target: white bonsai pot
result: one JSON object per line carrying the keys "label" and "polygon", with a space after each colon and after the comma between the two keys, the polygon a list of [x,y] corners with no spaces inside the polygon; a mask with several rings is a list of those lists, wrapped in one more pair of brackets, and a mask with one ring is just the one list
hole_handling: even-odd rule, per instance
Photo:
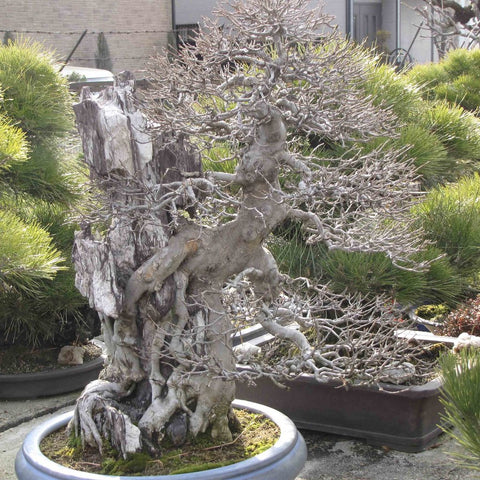
{"label": "white bonsai pot", "polygon": [[150,476],[113,476],[83,472],[64,467],[52,461],[43,455],[39,447],[42,439],[54,431],[64,427],[72,417],[73,412],[68,412],[48,420],[30,432],[27,436],[14,464],[18,480],[113,480],[126,480],[130,479],[139,480],[294,480],[304,465],[307,453],[305,442],[291,420],[283,414],[269,407],[247,401],[237,400],[232,404],[236,408],[243,408],[253,412],[263,414],[275,423],[280,429],[280,438],[271,448],[252,458],[224,467],[203,471],[185,474]]}

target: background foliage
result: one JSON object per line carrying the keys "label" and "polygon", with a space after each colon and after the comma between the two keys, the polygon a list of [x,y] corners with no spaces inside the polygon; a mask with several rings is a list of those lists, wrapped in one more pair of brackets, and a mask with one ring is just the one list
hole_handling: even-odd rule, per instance
{"label": "background foliage", "polygon": [[53,56],[38,44],[21,41],[0,46],[0,316],[0,345],[14,342],[35,345],[41,343],[70,341],[83,335],[82,330],[85,301],[74,287],[74,275],[70,260],[74,226],[68,224],[68,211],[80,197],[79,180],[81,174],[72,155],[66,153],[67,139],[73,128],[72,99],[66,82],[58,73]]}

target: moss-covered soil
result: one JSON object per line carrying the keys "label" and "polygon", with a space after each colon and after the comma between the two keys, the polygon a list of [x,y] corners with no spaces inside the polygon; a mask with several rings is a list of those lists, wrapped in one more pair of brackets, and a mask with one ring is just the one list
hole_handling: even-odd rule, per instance
{"label": "moss-covered soil", "polygon": [[[56,362],[61,347],[34,348],[18,345],[4,346],[0,347],[0,374],[6,375],[8,374],[31,373],[63,368],[69,368],[69,366],[60,365]],[[98,346],[89,343],[82,346],[85,350],[84,363],[94,359],[101,355],[102,351]]]}
{"label": "moss-covered soil", "polygon": [[145,453],[135,454],[124,460],[108,445],[104,445],[104,454],[102,458],[97,450],[87,446],[83,449],[80,439],[70,436],[66,429],[59,430],[46,437],[41,444],[41,450],[49,458],[57,463],[73,469],[102,474],[139,476],[144,475],[163,475],[184,473],[220,467],[244,460],[260,453],[269,448],[276,442],[280,433],[278,427],[264,416],[241,410],[234,410],[241,425],[233,434],[233,441],[226,444],[217,444],[206,434],[202,434],[186,443],[182,448],[174,447],[166,440],[162,442],[160,455],[153,457]]}

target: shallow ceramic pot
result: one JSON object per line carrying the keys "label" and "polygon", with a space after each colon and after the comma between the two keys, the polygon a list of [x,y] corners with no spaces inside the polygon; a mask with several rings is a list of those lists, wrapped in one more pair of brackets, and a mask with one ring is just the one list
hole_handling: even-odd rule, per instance
{"label": "shallow ceramic pot", "polygon": [[[375,386],[351,387],[345,388],[339,380],[320,383],[311,375],[305,374],[286,384],[287,389],[281,389],[267,378],[255,379],[256,387],[238,382],[236,388],[237,396],[253,401],[263,403],[281,411],[292,419],[299,428],[355,437],[365,439],[369,444],[387,447],[406,452],[420,452],[429,447],[442,432],[441,426],[444,409],[440,401],[442,383],[438,378],[420,386],[407,387],[388,384],[383,384],[379,387]],[[248,370],[247,366],[241,365],[238,370]]]}
{"label": "shallow ceramic pot", "polygon": [[280,437],[274,446],[258,455],[249,459],[224,467],[204,471],[185,474],[152,476],[113,476],[82,472],[64,467],[46,458],[41,452],[39,447],[41,440],[52,432],[65,426],[72,417],[73,411],[53,418],[37,427],[28,434],[21,449],[17,455],[15,463],[15,471],[19,480],[110,480],[168,480],[294,480],[304,465],[307,453],[305,442],[293,423],[283,414],[269,407],[246,401],[237,400],[232,404],[236,408],[243,408],[249,411],[263,414],[275,423],[280,429]]}
{"label": "shallow ceramic pot", "polygon": [[97,358],[81,365],[41,372],[21,374],[4,375],[0,375],[0,399],[9,399],[36,398],[36,397],[56,395],[70,392],[81,389],[91,381],[97,379],[99,374],[103,367],[104,360],[103,355]]}
{"label": "shallow ceramic pot", "polygon": [[[286,388],[280,388],[265,376],[255,380],[255,385],[250,385],[244,382],[236,382],[236,397],[267,405],[282,412],[294,421],[298,428],[354,437],[364,439],[370,444],[407,452],[420,452],[432,445],[443,431],[439,425],[446,423],[441,419],[445,409],[441,403],[442,383],[440,379],[436,378],[423,385],[407,387],[389,384],[366,386],[345,386],[338,380],[319,382],[312,375],[304,374],[286,383]],[[244,341],[260,347],[274,338],[258,324],[239,333],[233,342],[235,346]],[[251,371],[247,365],[237,365],[238,371]]]}

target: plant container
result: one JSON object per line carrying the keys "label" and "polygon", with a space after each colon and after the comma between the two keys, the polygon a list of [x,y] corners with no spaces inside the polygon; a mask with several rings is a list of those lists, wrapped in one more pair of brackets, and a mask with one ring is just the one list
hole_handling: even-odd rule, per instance
{"label": "plant container", "polygon": [[97,379],[99,374],[103,367],[104,357],[101,356],[81,365],[39,372],[19,374],[0,375],[0,399],[16,399],[33,398],[45,396],[59,395],[81,389],[91,381]]}
{"label": "plant container", "polygon": [[[312,375],[305,374],[285,384],[287,388],[282,389],[267,378],[258,379],[255,386],[250,386],[244,383],[237,383],[237,397],[265,404],[282,412],[291,418],[299,428],[361,438],[370,444],[407,452],[420,452],[429,447],[442,432],[439,426],[444,409],[440,402],[441,388],[442,384],[439,378],[434,379],[424,385],[407,387],[388,384],[377,386],[345,386],[339,381],[318,382]],[[241,371],[249,368],[244,366],[238,366]]]}
{"label": "plant container", "polygon": [[54,431],[66,426],[73,415],[73,411],[52,418],[31,431],[27,436],[16,458],[15,465],[15,471],[19,480],[110,480],[126,480],[130,479],[139,480],[294,480],[305,464],[307,452],[305,442],[292,421],[283,414],[269,407],[246,401],[237,400],[232,404],[236,408],[242,408],[257,413],[261,413],[273,421],[280,429],[280,436],[277,442],[269,449],[254,457],[231,465],[209,470],[184,474],[148,476],[114,476],[83,472],[64,467],[50,460],[41,453],[39,445],[42,439]]}

